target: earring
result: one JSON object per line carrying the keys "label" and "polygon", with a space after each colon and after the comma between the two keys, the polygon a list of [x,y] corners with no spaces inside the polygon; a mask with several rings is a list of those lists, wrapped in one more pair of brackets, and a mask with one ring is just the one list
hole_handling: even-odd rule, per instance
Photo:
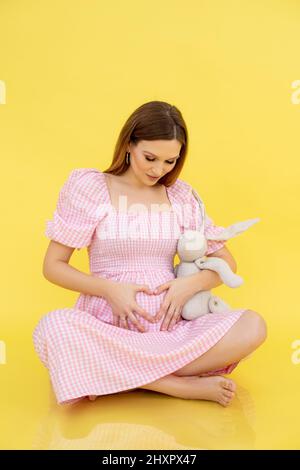
{"label": "earring", "polygon": [[127,165],[129,165],[129,161],[130,153],[128,152],[126,152],[126,161]]}

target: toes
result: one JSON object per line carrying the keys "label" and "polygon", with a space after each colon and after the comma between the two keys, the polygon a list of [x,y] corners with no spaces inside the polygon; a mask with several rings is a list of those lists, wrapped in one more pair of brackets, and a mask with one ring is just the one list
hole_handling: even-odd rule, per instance
{"label": "toes", "polygon": [[226,395],[228,394],[223,393],[222,396],[221,400],[223,405],[226,406],[230,404],[231,403],[234,396],[234,394],[233,394],[230,396]]}
{"label": "toes", "polygon": [[229,405],[230,404],[230,400],[226,399],[227,398],[223,398],[219,400],[219,403],[223,406],[225,407]]}
{"label": "toes", "polygon": [[219,401],[223,406],[228,406],[231,402],[234,397],[235,393],[234,392],[227,389],[224,389],[223,388],[221,397]]}
{"label": "toes", "polygon": [[95,395],[91,395],[88,397],[90,401],[92,401],[96,400],[97,396]]}
{"label": "toes", "polygon": [[229,379],[227,379],[223,381],[222,386],[226,389],[231,391],[234,392],[236,391],[236,384],[232,381]]}

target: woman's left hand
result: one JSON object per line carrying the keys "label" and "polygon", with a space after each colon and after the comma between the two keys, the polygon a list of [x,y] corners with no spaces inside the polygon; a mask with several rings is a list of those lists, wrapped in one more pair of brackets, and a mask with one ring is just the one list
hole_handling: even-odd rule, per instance
{"label": "woman's left hand", "polygon": [[155,315],[155,321],[160,321],[165,314],[164,320],[159,330],[171,329],[180,318],[182,309],[186,302],[196,293],[201,289],[195,287],[195,281],[191,279],[191,276],[185,276],[185,277],[173,279],[157,287],[156,288],[153,293],[156,295],[168,289],[160,308],[159,312]]}

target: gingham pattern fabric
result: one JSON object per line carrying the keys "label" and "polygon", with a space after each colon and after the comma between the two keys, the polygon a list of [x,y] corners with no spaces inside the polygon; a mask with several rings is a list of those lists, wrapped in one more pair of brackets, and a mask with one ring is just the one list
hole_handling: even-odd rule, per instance
{"label": "gingham pattern fabric", "polygon": [[[110,304],[103,297],[80,294],[74,306],[54,310],[44,314],[33,331],[34,347],[41,361],[48,370],[55,395],[58,404],[70,403],[89,395],[104,395],[136,388],[174,372],[203,354],[216,344],[241,316],[246,309],[233,310],[229,313],[209,314],[192,321],[182,319],[169,331],[160,331],[161,321],[153,324],[138,315],[140,323],[148,330],[142,334],[129,319],[129,329],[114,326]],[[127,212],[112,207],[105,174],[95,168],[79,168],[71,172],[60,192],[52,220],[47,221],[46,234],[48,238],[78,249],[88,247],[90,274],[120,282],[132,282],[136,284],[147,284],[151,289],[174,278],[173,264],[178,238],[185,227],[194,229],[196,218],[202,217],[198,203],[192,194],[190,185],[179,179],[166,190],[170,204],[170,211],[152,214],[149,210],[143,213]],[[157,295],[149,295],[139,291],[135,297],[138,304],[153,316],[157,313],[167,291]],[[221,369],[210,371],[201,375],[229,374],[239,363],[232,363]],[[205,234],[214,233],[223,228],[215,225],[211,218],[206,217]],[[208,243],[207,255],[225,246],[223,241],[213,241]],[[179,211],[183,204],[188,206],[188,217]]]}

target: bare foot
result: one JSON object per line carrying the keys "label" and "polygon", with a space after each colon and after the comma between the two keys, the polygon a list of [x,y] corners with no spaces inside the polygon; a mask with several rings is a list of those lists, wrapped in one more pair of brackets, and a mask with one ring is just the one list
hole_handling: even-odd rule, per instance
{"label": "bare foot", "polygon": [[158,392],[179,398],[190,399],[195,399],[215,401],[223,406],[228,406],[235,395],[236,385],[231,379],[228,379],[220,375],[204,377],[194,376],[176,376],[175,374],[171,374],[141,387],[141,388]]}
{"label": "bare foot", "polygon": [[88,397],[90,401],[92,401],[96,400],[97,396],[98,395],[89,395]]}
{"label": "bare foot", "polygon": [[206,377],[190,376],[180,377],[185,379],[186,383],[181,387],[185,393],[185,398],[190,399],[200,399],[213,401],[217,402],[223,406],[228,406],[235,395],[236,388],[236,384],[230,379],[226,378],[220,375]]}

